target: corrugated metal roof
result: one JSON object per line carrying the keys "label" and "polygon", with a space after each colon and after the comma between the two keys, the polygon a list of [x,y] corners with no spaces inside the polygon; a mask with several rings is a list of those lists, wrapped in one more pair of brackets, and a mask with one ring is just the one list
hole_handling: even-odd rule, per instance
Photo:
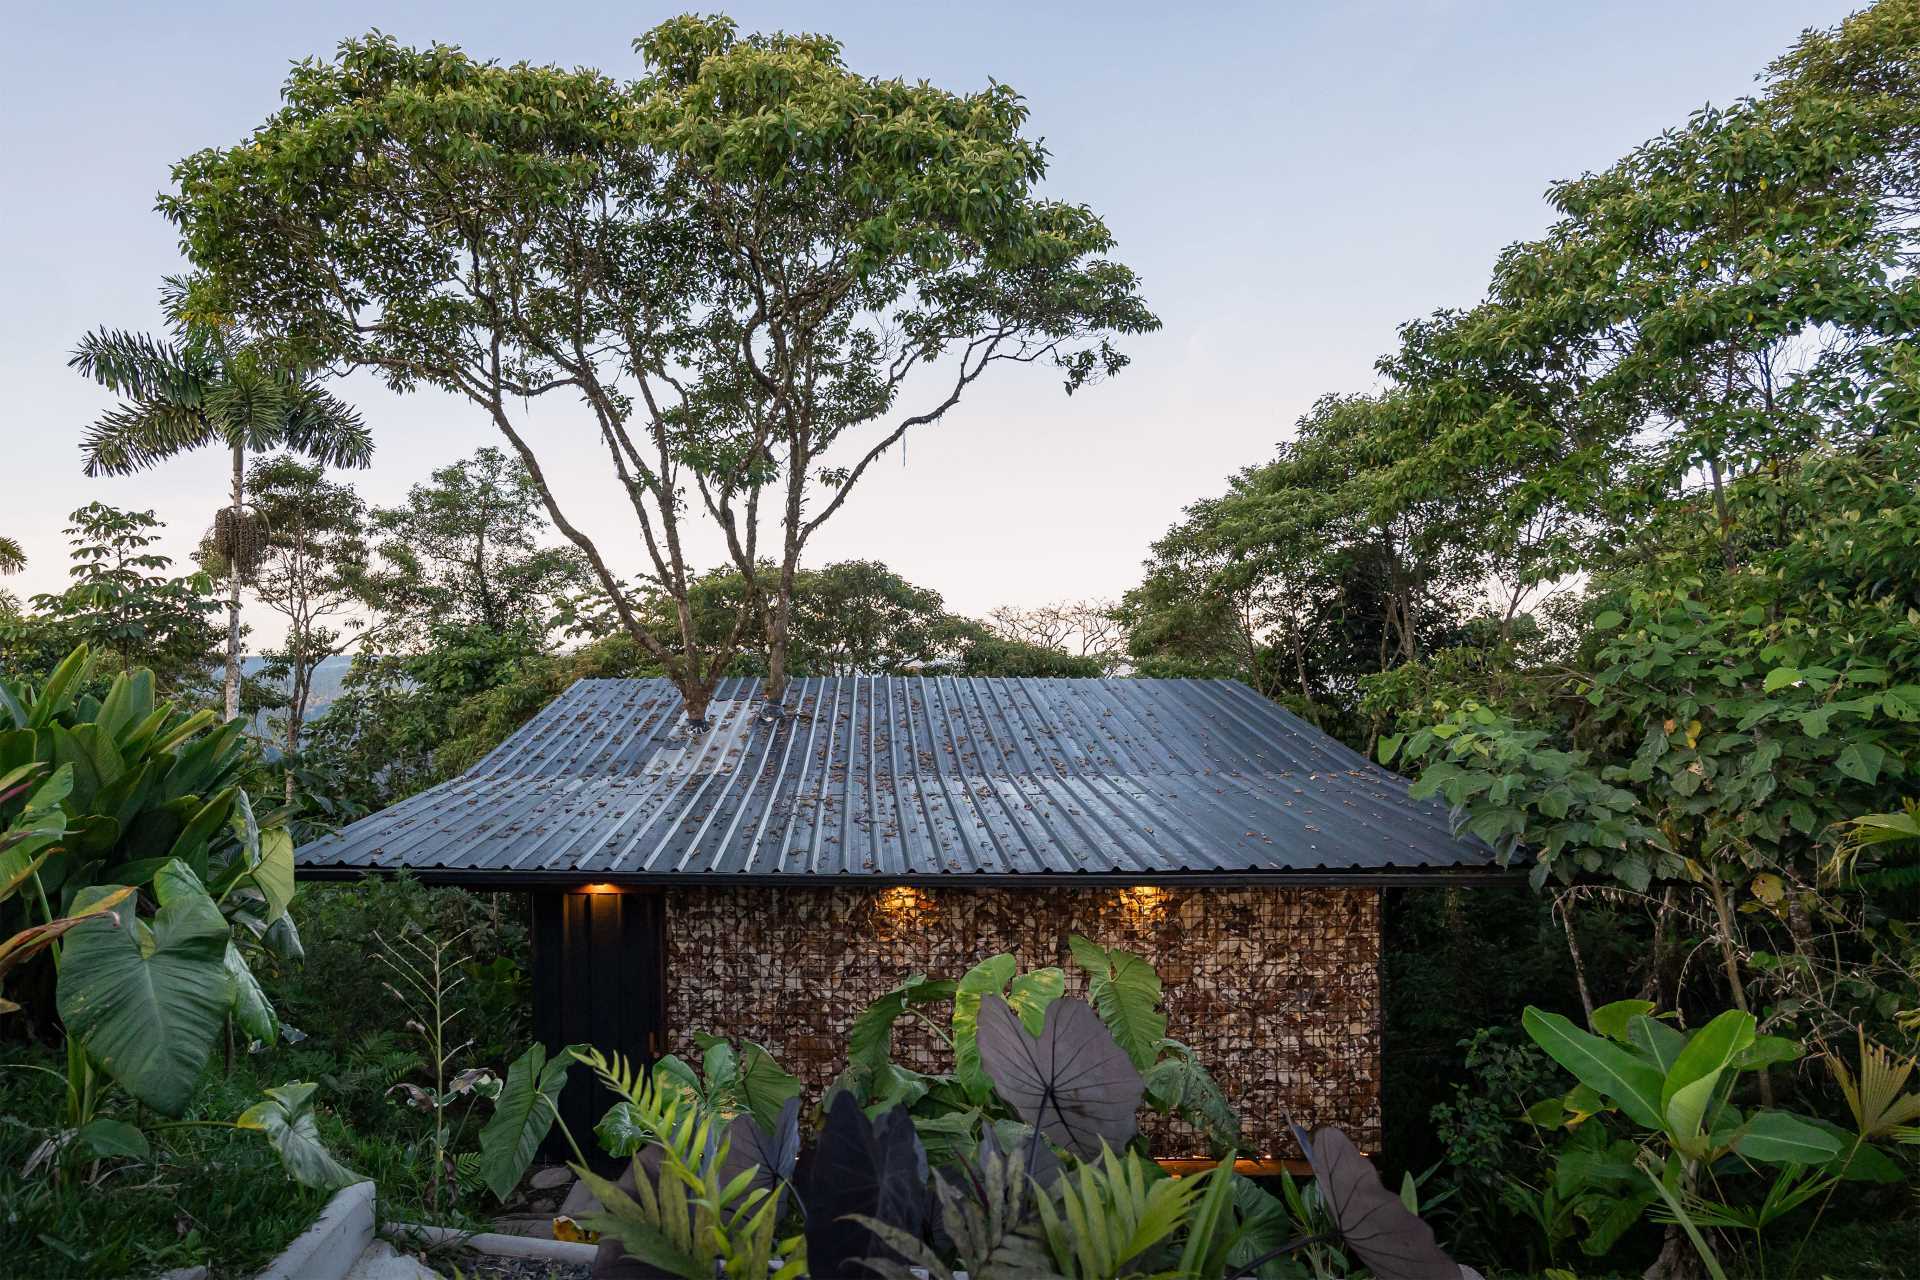
{"label": "corrugated metal roof", "polygon": [[862,677],[794,681],[784,719],[765,714],[755,680],[726,681],[717,691],[705,733],[688,734],[678,693],[665,679],[581,680],[467,773],[301,848],[300,865],[314,871],[410,867],[448,879],[622,881],[998,878],[1176,880],[1191,875],[1280,875],[1311,879],[1371,872],[1487,868],[1494,856],[1482,843],[1453,837],[1442,807],[1409,799],[1407,784],[1240,683],[1233,681]]}

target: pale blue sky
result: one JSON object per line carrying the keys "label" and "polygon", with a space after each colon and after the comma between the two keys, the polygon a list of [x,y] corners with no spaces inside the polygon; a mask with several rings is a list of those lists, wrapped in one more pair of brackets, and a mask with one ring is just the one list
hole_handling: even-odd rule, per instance
{"label": "pale blue sky", "polygon": [[[1268,451],[1317,395],[1370,387],[1373,362],[1405,319],[1477,299],[1498,249],[1547,225],[1546,184],[1608,162],[1704,103],[1731,99],[1806,26],[1833,24],[1853,6],[1816,0],[1614,0],[1610,3],[1484,2],[1067,5],[995,2],[968,4],[728,4],[743,29],[823,30],[840,37],[856,70],[968,89],[995,77],[1022,91],[1053,156],[1049,195],[1088,203],[1107,217],[1166,329],[1129,345],[1136,363],[1117,380],[1067,399],[1044,371],[1019,371],[984,390],[874,473],[816,541],[813,560],[879,557],[964,610],[1120,592],[1133,583],[1147,545],[1189,503]],[[450,41],[478,55],[636,71],[629,38],[684,6],[473,0],[461,4],[14,3],[0,45],[0,147],[8,175],[0,208],[0,371],[7,387],[0,531],[23,540],[34,563],[6,586],[24,595],[64,581],[63,515],[90,499],[155,509],[173,525],[170,551],[185,556],[220,492],[218,458],[187,458],[135,479],[89,482],[79,472],[76,438],[108,399],[65,366],[73,342],[91,326],[155,327],[157,280],[180,265],[169,226],[150,207],[177,156],[237,140],[273,108],[287,64],[376,25],[409,42]],[[458,403],[351,385],[381,450],[361,489],[377,502],[494,437]],[[585,426],[559,413],[545,421],[567,504],[616,559],[640,563]]]}

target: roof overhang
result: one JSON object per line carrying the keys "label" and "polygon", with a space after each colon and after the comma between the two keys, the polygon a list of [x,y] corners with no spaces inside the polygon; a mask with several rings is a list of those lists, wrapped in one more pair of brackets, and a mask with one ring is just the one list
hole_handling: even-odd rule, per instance
{"label": "roof overhang", "polygon": [[850,875],[827,876],[673,873],[626,874],[445,868],[298,867],[301,881],[341,882],[406,873],[423,884],[503,890],[563,892],[590,884],[634,890],[700,887],[787,890],[873,890],[902,886],[932,890],[1157,888],[1176,889],[1217,888],[1303,889],[1328,887],[1405,888],[1518,886],[1527,883],[1526,872],[1495,867],[1475,867],[1366,871],[1306,870],[1295,872],[1205,872],[1162,874],[1087,873],[1063,876],[1038,874]]}

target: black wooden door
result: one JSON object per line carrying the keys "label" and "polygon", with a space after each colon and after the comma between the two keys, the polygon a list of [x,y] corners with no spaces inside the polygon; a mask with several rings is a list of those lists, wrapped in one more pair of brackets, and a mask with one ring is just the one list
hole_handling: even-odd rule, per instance
{"label": "black wooden door", "polygon": [[[552,1054],[569,1044],[588,1043],[611,1058],[618,1053],[637,1067],[650,1064],[664,1051],[666,986],[664,899],[658,892],[554,892],[533,894],[533,1000],[536,1037]],[[598,1155],[591,1130],[616,1098],[583,1067],[575,1067],[560,1099],[560,1114],[584,1152],[591,1157]],[[542,1154],[555,1160],[570,1155],[557,1129]]]}

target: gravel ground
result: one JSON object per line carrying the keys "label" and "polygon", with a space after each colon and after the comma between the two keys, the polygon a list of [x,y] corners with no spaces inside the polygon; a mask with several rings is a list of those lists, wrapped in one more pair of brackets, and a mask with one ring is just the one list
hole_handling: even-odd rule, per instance
{"label": "gravel ground", "polygon": [[435,1252],[428,1261],[435,1269],[450,1277],[458,1268],[458,1274],[468,1280],[588,1280],[591,1268],[583,1263],[578,1265],[532,1259],[509,1258],[483,1254],[466,1249]]}

